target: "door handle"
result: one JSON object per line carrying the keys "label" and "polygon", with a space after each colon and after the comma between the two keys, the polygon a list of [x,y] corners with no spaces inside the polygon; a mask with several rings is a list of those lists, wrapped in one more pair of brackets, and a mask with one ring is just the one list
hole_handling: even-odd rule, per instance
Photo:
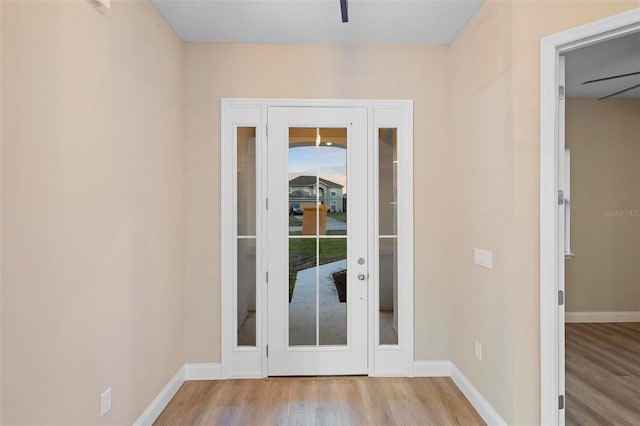
{"label": "door handle", "polygon": [[361,273],[357,275],[358,280],[364,281],[363,280],[367,279],[367,276],[368,274]]}

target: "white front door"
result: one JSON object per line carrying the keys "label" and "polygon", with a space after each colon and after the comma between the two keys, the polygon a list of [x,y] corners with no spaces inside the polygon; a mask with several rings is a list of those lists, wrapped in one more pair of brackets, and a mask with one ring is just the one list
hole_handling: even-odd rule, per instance
{"label": "white front door", "polygon": [[[268,209],[267,213],[268,315],[268,375],[323,375],[367,373],[367,301],[369,276],[367,199],[369,187],[367,176],[367,108],[271,107],[268,111]],[[348,208],[344,211],[332,211],[329,199],[331,193],[346,194]]]}

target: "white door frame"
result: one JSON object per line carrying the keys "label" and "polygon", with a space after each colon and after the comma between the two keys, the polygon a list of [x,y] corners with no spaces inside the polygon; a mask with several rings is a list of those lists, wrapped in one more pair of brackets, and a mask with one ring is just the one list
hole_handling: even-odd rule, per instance
{"label": "white door frame", "polygon": [[541,425],[564,425],[564,411],[559,408],[560,382],[564,368],[564,360],[560,356],[564,348],[560,348],[561,335],[564,331],[564,317],[560,316],[563,311],[559,305],[559,290],[563,289],[564,279],[560,272],[564,261],[564,236],[560,234],[558,192],[561,188],[560,181],[565,165],[559,163],[564,151],[564,147],[559,144],[559,127],[561,123],[559,103],[559,83],[562,79],[558,56],[574,50],[621,36],[640,31],[640,9],[636,9],[546,37],[541,40],[541,113],[540,176],[540,317],[541,383]]}
{"label": "white door frame", "polygon": [[[256,166],[256,173],[265,183],[268,177],[266,157],[267,125],[268,107],[358,107],[367,109],[367,144],[374,148],[368,150],[368,177],[370,182],[376,182],[377,149],[379,128],[397,128],[399,172],[398,177],[398,280],[399,284],[398,303],[398,323],[399,345],[380,345],[378,333],[378,274],[373,273],[368,287],[368,375],[373,376],[413,376],[414,349],[413,312],[414,279],[413,226],[413,100],[310,100],[280,99],[234,99],[222,98],[221,103],[221,276],[221,365],[223,378],[267,377],[267,356],[266,352],[267,320],[266,276],[267,256],[257,256],[256,275],[256,307],[260,312],[256,313],[256,347],[237,347],[236,342],[235,318],[236,249],[236,128],[244,126],[256,127],[256,155],[261,158]],[[372,190],[368,198],[370,238],[368,245],[370,271],[375,271],[378,264],[378,232],[377,219],[378,193]],[[263,253],[267,253],[265,239],[267,230],[264,188],[256,187],[257,218],[256,231],[257,243]]]}

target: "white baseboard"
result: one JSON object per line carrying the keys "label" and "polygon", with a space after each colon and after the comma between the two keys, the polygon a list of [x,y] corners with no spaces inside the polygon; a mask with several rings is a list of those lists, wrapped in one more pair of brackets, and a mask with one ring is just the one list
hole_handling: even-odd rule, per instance
{"label": "white baseboard", "polygon": [[490,404],[471,383],[457,367],[451,362],[451,378],[485,422],[489,425],[502,425],[506,426],[507,424]]}
{"label": "white baseboard", "polygon": [[465,396],[469,402],[488,425],[502,425],[506,426],[507,424],[490,404],[452,362],[448,361],[414,361],[414,377],[450,377],[456,385]]}
{"label": "white baseboard", "polygon": [[185,381],[190,380],[216,380],[221,379],[221,365],[218,363],[198,363],[194,364],[186,364],[181,367],[149,405],[134,424],[134,426],[150,426],[156,420]]}
{"label": "white baseboard", "polygon": [[218,380],[222,379],[222,369],[220,363],[197,363],[193,364],[185,364],[185,381],[194,380]]}
{"label": "white baseboard", "polygon": [[450,377],[450,371],[451,361],[415,361],[413,371],[414,369],[414,377]]}
{"label": "white baseboard", "polygon": [[405,370],[378,370],[373,373],[368,375],[371,377],[411,377],[411,375]]}
{"label": "white baseboard", "polygon": [[134,424],[134,426],[150,426],[158,417],[176,393],[185,380],[185,368],[183,365],[154,399]]}
{"label": "white baseboard", "polygon": [[619,311],[615,312],[565,312],[565,323],[593,323],[616,322],[640,322],[640,311]]}

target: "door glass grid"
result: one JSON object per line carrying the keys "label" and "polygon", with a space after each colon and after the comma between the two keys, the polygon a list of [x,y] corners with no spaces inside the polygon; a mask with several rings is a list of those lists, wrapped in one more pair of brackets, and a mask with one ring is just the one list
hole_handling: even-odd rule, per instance
{"label": "door glass grid", "polygon": [[288,209],[289,221],[289,346],[347,345],[347,217],[347,128],[297,128],[291,127],[289,131],[288,165],[289,187]]}

